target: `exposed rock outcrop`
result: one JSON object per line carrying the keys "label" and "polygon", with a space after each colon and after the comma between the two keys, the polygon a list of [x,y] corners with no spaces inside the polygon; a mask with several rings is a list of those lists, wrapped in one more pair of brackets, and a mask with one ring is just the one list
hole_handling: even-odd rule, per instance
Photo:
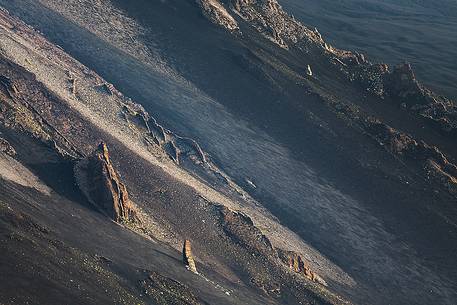
{"label": "exposed rock outcrop", "polygon": [[446,133],[455,135],[457,131],[457,107],[455,102],[434,93],[422,85],[417,79],[411,65],[407,63],[396,66],[390,72],[388,64],[374,64],[367,61],[361,62],[354,62],[350,65],[340,60],[342,57],[339,59],[344,66],[341,71],[346,74],[351,81],[355,81],[367,91],[384,99],[387,99],[407,110],[414,113],[430,122]]}
{"label": "exposed rock outcrop", "polygon": [[364,121],[364,126],[366,131],[377,140],[379,144],[383,146],[391,153],[407,161],[414,161],[419,163],[424,171],[428,179],[432,179],[444,186],[453,194],[457,194],[457,166],[450,162],[446,157],[437,147],[431,146],[422,141],[417,141],[409,135],[396,130],[374,118],[369,118]]}
{"label": "exposed rock outcrop", "polygon": [[240,212],[233,211],[224,206],[216,206],[221,216],[221,224],[224,231],[234,242],[251,251],[267,256],[274,256],[274,250],[270,241],[254,224],[250,217]]}
{"label": "exposed rock outcrop", "polygon": [[304,40],[318,42],[322,42],[322,38],[319,33],[309,29],[298,22],[292,17],[285,12],[276,0],[231,0],[231,6],[233,11],[259,31],[263,36],[272,41],[281,47],[287,49],[292,45]]}
{"label": "exposed rock outcrop", "polygon": [[385,92],[397,102],[412,111],[436,123],[444,132],[455,132],[457,129],[457,107],[454,102],[444,97],[435,94],[421,85],[417,80],[410,64],[405,64],[395,67],[393,71],[384,75],[383,83]]}
{"label": "exposed rock outcrop", "polygon": [[313,73],[310,65],[307,65],[307,67],[306,72],[308,76],[313,76]]}
{"label": "exposed rock outcrop", "polygon": [[132,102],[127,101],[122,108],[122,114],[124,118],[129,124],[132,129],[135,129],[145,134],[147,140],[154,143],[158,145],[163,145],[170,140],[166,130],[162,126],[158,124],[156,120],[147,113],[141,105],[136,104]]}
{"label": "exposed rock outcrop", "polygon": [[236,21],[219,1],[220,0],[197,0],[197,4],[198,3],[202,9],[204,15],[210,20],[214,23],[219,25],[229,30],[230,31],[234,31],[239,29],[238,25]]}
{"label": "exposed rock outcrop", "polygon": [[194,258],[192,252],[191,243],[190,241],[186,239],[184,242],[183,247],[183,263],[187,266],[189,270],[195,273],[198,273],[197,270]]}
{"label": "exposed rock outcrop", "polygon": [[278,254],[280,258],[283,263],[288,265],[290,269],[294,272],[302,275],[309,280],[318,283],[322,285],[327,286],[327,284],[324,279],[321,278],[317,273],[313,272],[302,256],[295,252],[278,249]]}
{"label": "exposed rock outcrop", "polygon": [[387,64],[372,64],[367,62],[351,61],[351,64],[349,64],[342,70],[348,77],[350,81],[358,83],[362,87],[367,91],[371,93],[380,97],[383,97],[385,93],[383,78],[388,72],[389,68]]}
{"label": "exposed rock outcrop", "polygon": [[101,143],[95,151],[89,156],[77,163],[75,167],[75,177],[79,187],[89,201],[93,205],[111,218],[117,222],[134,222],[138,221],[134,207],[132,202],[130,201],[126,186],[120,180],[119,176],[114,168],[109,155],[108,149],[105,143]]}
{"label": "exposed rock outcrop", "polygon": [[122,109],[122,114],[129,124],[131,128],[135,129],[143,133],[146,141],[150,143],[152,142],[160,146],[162,146],[172,160],[179,164],[181,163],[181,159],[189,159],[195,163],[210,166],[207,161],[205,154],[199,145],[195,140],[189,138],[181,137],[164,128],[152,117],[146,112],[142,106],[132,103],[127,103]]}
{"label": "exposed rock outcrop", "polygon": [[[376,64],[369,61],[360,53],[337,49],[324,41],[318,30],[309,28],[297,21],[285,12],[276,0],[229,0],[230,8],[242,19],[268,39],[285,49],[295,47],[307,53],[311,52],[318,56],[322,56],[332,63],[351,81],[356,81],[367,91],[382,98],[387,97],[407,109],[426,119],[442,131],[452,135],[457,135],[457,107],[455,102],[433,93],[418,82],[410,64],[403,64],[395,67],[390,72],[387,64]],[[306,74],[310,75],[309,69]]]}
{"label": "exposed rock outcrop", "polygon": [[16,155],[16,151],[15,150],[8,141],[2,138],[0,138],[0,152],[2,152],[12,157],[13,157]]}
{"label": "exposed rock outcrop", "polygon": [[386,93],[394,97],[399,98],[402,103],[409,100],[413,100],[416,102],[424,98],[424,94],[423,90],[416,79],[415,75],[410,64],[404,64],[395,67],[393,71],[384,75],[384,84]]}
{"label": "exposed rock outcrop", "polygon": [[[220,218],[220,224],[225,234],[232,243],[236,246],[234,249],[243,249],[240,251],[235,250],[233,263],[246,272],[250,279],[251,284],[266,294],[278,298],[282,298],[292,294],[298,300],[302,300],[306,298],[306,293],[304,287],[312,287],[313,291],[319,292],[326,291],[326,282],[308,267],[303,257],[291,251],[287,251],[275,248],[270,241],[254,223],[250,217],[240,212],[231,210],[229,208],[221,206],[215,206],[217,212]],[[289,272],[287,269],[289,265],[289,259],[296,259],[292,262],[292,266],[296,266],[296,271]]]}

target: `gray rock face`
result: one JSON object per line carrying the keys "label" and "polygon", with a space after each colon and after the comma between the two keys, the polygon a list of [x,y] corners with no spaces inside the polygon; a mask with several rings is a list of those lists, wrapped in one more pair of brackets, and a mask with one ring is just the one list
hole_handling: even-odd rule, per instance
{"label": "gray rock face", "polygon": [[214,23],[219,25],[231,31],[234,31],[239,29],[238,25],[236,21],[233,17],[218,0],[197,0],[197,2],[200,6],[205,16]]}

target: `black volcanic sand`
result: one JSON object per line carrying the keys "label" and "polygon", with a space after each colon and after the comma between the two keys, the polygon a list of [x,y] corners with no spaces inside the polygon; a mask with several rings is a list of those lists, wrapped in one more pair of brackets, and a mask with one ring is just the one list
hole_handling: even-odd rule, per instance
{"label": "black volcanic sand", "polygon": [[[258,186],[251,192],[285,224],[350,274],[358,283],[356,287],[338,287],[339,291],[360,303],[390,304],[452,304],[456,297],[457,267],[454,260],[457,249],[455,224],[455,199],[441,192],[437,193],[420,177],[386,153],[367,137],[350,128],[347,122],[340,120],[324,106],[318,96],[306,93],[308,87],[333,95],[336,99],[362,105],[365,111],[375,114],[394,126],[405,130],[438,145],[455,160],[456,145],[429,129],[421,130],[420,123],[386,103],[382,106],[339,78],[337,73],[316,59],[281,50],[242,27],[248,38],[237,39],[206,21],[192,3],[183,1],[149,2],[151,1],[131,1],[112,1],[147,29],[144,41],[160,48],[163,57],[181,74],[206,94],[197,93],[176,81],[173,76],[161,74],[57,15],[38,6],[32,11],[16,3],[0,2],[27,22],[37,27],[48,37],[144,106],[166,126],[179,133],[197,139],[221,167],[242,185],[247,177]],[[320,81],[311,83],[299,78],[309,62]],[[441,215],[448,215],[451,220],[447,223]],[[279,61],[282,69],[272,68]]]}

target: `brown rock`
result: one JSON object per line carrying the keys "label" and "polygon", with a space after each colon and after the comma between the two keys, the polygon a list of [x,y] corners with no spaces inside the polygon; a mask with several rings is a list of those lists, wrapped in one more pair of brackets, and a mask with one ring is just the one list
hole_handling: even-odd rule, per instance
{"label": "brown rock", "polygon": [[285,251],[278,248],[278,254],[283,263],[287,263],[290,269],[294,272],[302,275],[309,280],[318,283],[327,287],[327,283],[316,273],[312,271],[301,255],[295,252],[291,251]]}
{"label": "brown rock", "polygon": [[264,235],[260,229],[255,226],[252,220],[249,216],[237,211],[233,211],[224,206],[216,206],[217,209],[220,215],[220,219],[223,230],[232,241],[250,251],[259,255],[266,257],[270,257],[274,256],[274,249],[269,239]]}
{"label": "brown rock", "polygon": [[303,47],[310,42],[317,45],[323,45],[324,43],[319,33],[306,27],[285,12],[280,5],[277,0],[230,0],[229,2],[234,12],[248,23],[265,37],[275,43],[279,46],[286,49],[299,43],[304,43]]}
{"label": "brown rock", "polygon": [[135,210],[132,203],[129,198],[126,186],[121,182],[119,177],[111,162],[108,149],[105,143],[101,143],[95,151],[89,156],[77,163],[75,167],[75,176],[79,187],[89,201],[93,205],[111,218],[117,222],[134,221],[138,221]]}
{"label": "brown rock", "polygon": [[191,247],[191,243],[190,241],[186,239],[184,242],[183,249],[183,261],[185,265],[189,268],[189,270],[195,273],[198,273],[196,267],[195,261],[193,256]]}

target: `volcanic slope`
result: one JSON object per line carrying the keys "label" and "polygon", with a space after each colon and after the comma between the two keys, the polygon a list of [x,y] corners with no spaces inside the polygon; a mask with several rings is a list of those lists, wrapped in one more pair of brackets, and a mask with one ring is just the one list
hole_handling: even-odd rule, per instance
{"label": "volcanic slope", "polygon": [[[342,282],[351,280],[344,272],[302,241],[298,236],[277,222],[273,216],[245,193],[211,162],[195,142],[164,129],[140,106],[132,102],[99,76],[44,39],[39,33],[2,11],[1,15],[0,74],[1,187],[2,269],[1,301],[7,304],[22,303],[45,304],[98,304],[103,303],[136,304],[294,304],[303,301],[313,304],[338,304],[347,302],[332,292],[326,281],[334,278]],[[192,250],[198,274],[187,270],[180,254],[184,240],[192,241]],[[284,251],[301,258],[308,266],[295,269],[278,255]],[[186,172],[185,167],[196,168],[196,173]],[[199,175],[210,179],[212,174],[216,177],[206,182]]]}
{"label": "volcanic slope", "polygon": [[[207,180],[229,197],[253,197],[263,205],[246,208],[258,226],[277,247],[281,241],[301,252],[309,253],[326,267],[316,270],[334,290],[357,303],[427,304],[433,302],[452,304],[455,298],[456,268],[453,255],[456,251],[455,235],[456,213],[455,207],[456,113],[454,102],[434,94],[418,83],[409,64],[395,68],[369,62],[365,55],[340,50],[325,42],[317,30],[304,26],[285,13],[276,1],[107,1],[41,1],[0,1],[10,11],[43,32],[45,36],[138,102],[164,126],[187,138],[195,139],[208,154],[204,159],[192,143],[182,150],[166,141],[165,147],[174,160],[194,175]],[[283,234],[273,222],[260,221],[251,212],[264,208],[299,236]],[[127,167],[120,162],[120,171],[126,179],[142,180],[148,173]],[[191,151],[188,159],[210,165],[201,167],[177,157],[176,151]],[[143,184],[131,183],[135,197],[144,192]],[[313,247],[340,267],[334,266],[316,254]],[[183,213],[172,221],[178,223],[193,213]],[[213,193],[212,201],[228,201]],[[193,178],[179,171],[181,181]],[[124,111],[129,115],[142,112],[136,109]],[[208,190],[195,180],[191,181],[203,191]],[[158,216],[157,207],[150,215]],[[37,73],[32,65],[26,68]]]}

